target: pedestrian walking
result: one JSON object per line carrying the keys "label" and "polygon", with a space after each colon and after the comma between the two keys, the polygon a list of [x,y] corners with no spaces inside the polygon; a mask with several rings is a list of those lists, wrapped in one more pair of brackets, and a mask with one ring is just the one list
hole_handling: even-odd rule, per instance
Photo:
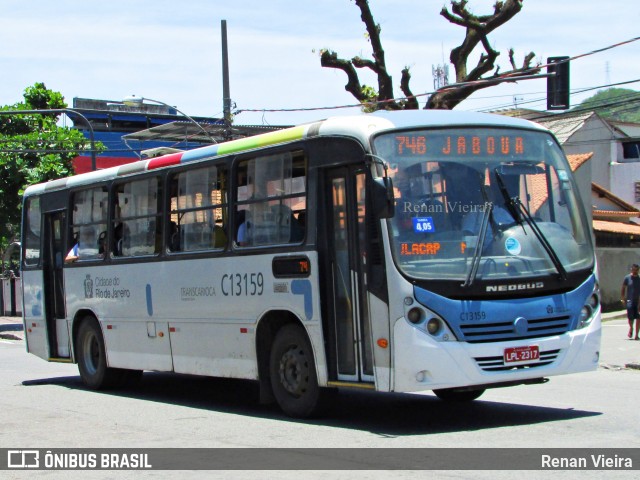
{"label": "pedestrian walking", "polygon": [[639,273],[640,267],[638,264],[632,264],[630,274],[625,276],[622,284],[621,295],[621,301],[626,305],[627,315],[629,326],[628,338],[632,340],[634,332],[634,320],[635,322],[635,340],[640,340],[640,313],[639,309],[640,293],[640,277]]}

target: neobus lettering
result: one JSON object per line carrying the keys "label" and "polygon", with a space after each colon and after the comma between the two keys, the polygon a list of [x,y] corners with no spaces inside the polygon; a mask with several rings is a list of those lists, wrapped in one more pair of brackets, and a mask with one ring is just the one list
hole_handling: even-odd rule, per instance
{"label": "neobus lettering", "polygon": [[237,273],[233,274],[223,274],[221,281],[221,290],[224,296],[241,296],[245,295],[250,296],[262,295],[264,291],[264,279],[262,273]]}
{"label": "neobus lettering", "polygon": [[513,291],[535,289],[544,288],[544,282],[536,282],[534,283],[513,284],[507,285],[490,285],[486,287],[486,292],[500,292]]}

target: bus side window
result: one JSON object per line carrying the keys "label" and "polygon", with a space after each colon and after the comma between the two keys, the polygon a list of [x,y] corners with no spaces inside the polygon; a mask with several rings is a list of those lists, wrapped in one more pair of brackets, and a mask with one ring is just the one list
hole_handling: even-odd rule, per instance
{"label": "bus side window", "polygon": [[177,173],[172,176],[169,183],[170,195],[169,229],[167,236],[167,248],[169,252],[182,252],[225,249],[227,244],[227,204],[228,198],[226,169],[224,165],[211,165],[206,167],[188,169]]}
{"label": "bus side window", "polygon": [[26,266],[34,266],[38,265],[40,259],[41,251],[40,241],[41,221],[40,198],[36,197],[27,200],[25,205],[26,211],[24,216],[26,220],[26,229],[23,235],[23,261]]}
{"label": "bus side window", "polygon": [[120,222],[114,229],[115,255],[125,257],[153,255],[160,252],[160,225],[162,196],[159,178],[154,176],[117,185],[115,192],[117,205],[120,211]]}
{"label": "bus side window", "polygon": [[69,263],[77,260],[102,260],[105,256],[105,248],[107,235],[108,189],[105,186],[74,192],[72,196],[72,209],[70,231],[68,252],[65,262]]}
{"label": "bus side window", "polygon": [[306,192],[306,159],[303,151],[292,151],[239,161],[236,172],[237,183],[236,230],[235,244],[240,247],[278,245],[303,242],[305,236]]}

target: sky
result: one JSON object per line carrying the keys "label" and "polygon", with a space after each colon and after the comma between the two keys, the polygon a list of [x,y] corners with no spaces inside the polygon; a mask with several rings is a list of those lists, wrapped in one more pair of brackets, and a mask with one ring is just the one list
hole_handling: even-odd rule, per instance
{"label": "sky", "polygon": [[[131,95],[158,100],[174,106],[191,116],[222,116],[222,75],[221,20],[227,21],[230,76],[230,95],[236,112],[235,123],[245,125],[291,125],[338,115],[357,114],[360,108],[323,109],[358,103],[344,88],[346,77],[342,71],[320,67],[319,51],[326,48],[336,51],[343,59],[359,55],[369,59],[372,53],[358,9],[351,0],[224,0],[111,0],[107,2],[71,0],[0,0],[0,106],[20,102],[25,88],[37,82],[63,94],[70,107],[74,97],[119,101]],[[636,0],[525,0],[522,12],[488,36],[493,48],[501,52],[498,62],[502,71],[510,70],[507,51],[513,47],[518,65],[531,50],[543,64],[549,56],[578,56],[640,36],[640,2]],[[448,0],[369,0],[373,15],[379,24],[388,67],[394,81],[394,94],[400,98],[400,71],[406,66],[411,67],[413,94],[421,94],[433,91],[432,67],[447,62],[450,51],[464,40],[464,28],[451,24],[438,14]],[[572,106],[579,103],[605,85],[638,80],[622,87],[640,90],[640,40],[577,59],[571,62]],[[460,104],[457,110],[478,111],[516,107],[546,109],[546,79],[536,79],[484,89]],[[489,14],[496,0],[469,0],[469,7],[477,14]],[[375,76],[362,71],[360,82],[375,86]],[[318,109],[290,112],[266,112],[273,109]],[[449,66],[450,78],[454,78],[453,66]]]}

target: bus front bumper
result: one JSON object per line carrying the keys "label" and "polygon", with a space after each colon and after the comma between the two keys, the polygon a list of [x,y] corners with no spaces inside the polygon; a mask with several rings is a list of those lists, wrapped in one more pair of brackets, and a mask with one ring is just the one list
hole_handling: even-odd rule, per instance
{"label": "bus front bumper", "polygon": [[[601,338],[601,320],[599,312],[587,327],[551,337],[491,343],[472,343],[453,341],[439,342],[422,330],[416,328],[402,317],[395,322],[393,343],[394,347],[393,384],[392,390],[399,392],[412,392],[448,388],[459,388],[477,385],[483,388],[495,384],[523,383],[527,380],[563,374],[590,371],[598,368]],[[529,350],[539,351],[539,359],[511,362],[506,360],[514,349]]]}

